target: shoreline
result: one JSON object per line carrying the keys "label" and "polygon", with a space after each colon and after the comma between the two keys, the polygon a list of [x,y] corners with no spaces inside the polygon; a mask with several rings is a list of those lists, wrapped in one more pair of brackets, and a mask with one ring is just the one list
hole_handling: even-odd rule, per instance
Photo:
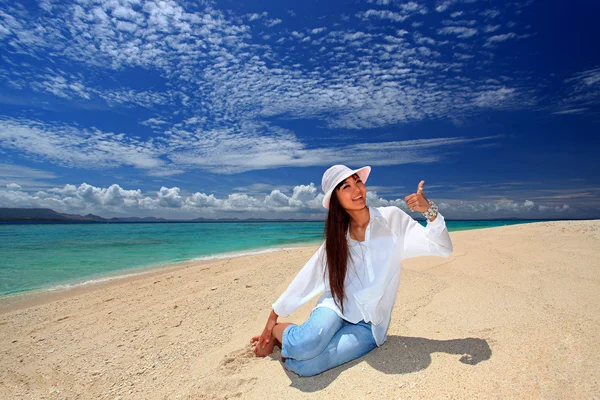
{"label": "shoreline", "polygon": [[[9,312],[39,305],[77,295],[135,281],[144,278],[188,268],[193,266],[210,265],[218,261],[255,255],[316,246],[322,242],[305,242],[294,244],[288,244],[275,247],[257,248],[227,253],[218,253],[213,255],[197,257],[187,260],[150,265],[120,270],[108,273],[94,275],[78,279],[59,282],[43,287],[19,292],[0,295],[0,315]],[[490,229],[495,229],[513,226],[563,222],[595,221],[593,220],[578,220],[558,221],[552,220],[509,224],[491,227],[477,227],[453,230],[449,233],[467,232],[475,230],[480,231]]]}
{"label": "shoreline", "polygon": [[[44,287],[0,295],[0,314],[33,306],[44,304],[49,301],[53,301],[84,293],[138,280],[147,276],[151,277],[159,274],[176,271],[194,266],[206,265],[211,264],[220,260],[237,258],[260,254],[317,246],[320,242],[305,242],[293,244],[288,244],[275,247],[255,248],[245,250],[198,257],[191,259],[143,266],[89,276],[84,278],[58,282]],[[595,221],[593,220],[551,220],[542,221],[515,223],[491,227],[477,227],[453,230],[449,233],[477,231],[523,225],[563,222]]]}
{"label": "shoreline", "polygon": [[116,271],[111,273],[94,275],[79,279],[60,282],[44,287],[19,292],[0,295],[0,315],[9,312],[39,305],[77,295],[135,281],[144,278],[177,271],[188,268],[198,266],[210,265],[223,260],[228,260],[251,256],[305,248],[316,246],[321,242],[309,243],[289,244],[275,247],[255,248],[249,250],[215,254],[210,256],[197,257],[187,260],[145,266]]}

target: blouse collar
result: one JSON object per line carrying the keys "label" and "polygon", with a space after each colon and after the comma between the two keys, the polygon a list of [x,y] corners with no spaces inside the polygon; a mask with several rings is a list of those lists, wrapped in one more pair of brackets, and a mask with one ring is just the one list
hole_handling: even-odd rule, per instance
{"label": "blouse collar", "polygon": [[[370,216],[369,224],[366,229],[369,229],[369,226],[375,221],[381,221],[379,222],[385,221],[385,219],[382,214],[377,208],[373,207],[368,207]],[[351,238],[349,228],[346,233],[346,237],[348,241],[348,242],[351,246],[356,245],[363,243],[363,242],[358,241]]]}

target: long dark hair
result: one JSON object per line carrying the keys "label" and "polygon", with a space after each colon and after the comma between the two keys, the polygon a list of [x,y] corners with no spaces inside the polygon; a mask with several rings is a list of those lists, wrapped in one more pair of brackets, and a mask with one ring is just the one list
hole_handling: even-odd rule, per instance
{"label": "long dark hair", "polygon": [[346,236],[351,220],[350,216],[341,205],[337,196],[337,191],[343,182],[334,189],[330,199],[329,210],[325,224],[324,237],[325,235],[326,248],[327,268],[325,274],[328,270],[330,288],[334,301],[341,309],[343,314],[344,284],[348,265],[349,253],[348,242]]}

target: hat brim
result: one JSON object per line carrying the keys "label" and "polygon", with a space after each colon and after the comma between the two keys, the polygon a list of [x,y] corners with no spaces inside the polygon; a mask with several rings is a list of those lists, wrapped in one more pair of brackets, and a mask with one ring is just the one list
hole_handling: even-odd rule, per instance
{"label": "hat brim", "polygon": [[341,175],[329,191],[325,195],[323,199],[322,204],[324,208],[329,209],[329,204],[331,196],[338,184],[354,174],[358,175],[363,183],[366,183],[371,171],[371,166],[364,166],[362,168],[350,171],[346,174]]}

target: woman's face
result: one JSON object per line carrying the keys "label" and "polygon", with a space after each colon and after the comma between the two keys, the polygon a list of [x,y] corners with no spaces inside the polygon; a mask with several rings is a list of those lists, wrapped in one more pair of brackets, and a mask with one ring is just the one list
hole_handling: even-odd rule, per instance
{"label": "woman's face", "polygon": [[336,190],[336,192],[339,202],[346,211],[355,211],[360,210],[366,207],[366,187],[357,174],[355,174],[344,180]]}

